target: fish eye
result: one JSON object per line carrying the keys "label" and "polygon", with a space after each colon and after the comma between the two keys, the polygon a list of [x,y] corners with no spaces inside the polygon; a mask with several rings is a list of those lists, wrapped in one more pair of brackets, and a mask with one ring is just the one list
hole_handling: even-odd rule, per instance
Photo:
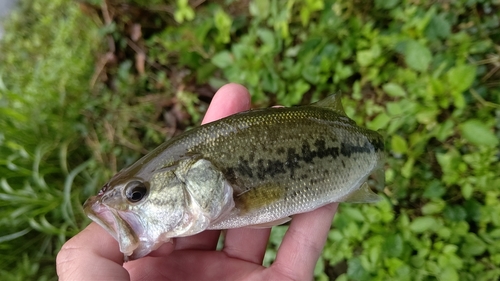
{"label": "fish eye", "polygon": [[140,201],[147,195],[148,189],[144,182],[138,181],[132,181],[127,184],[127,185],[125,189],[125,195],[128,200],[132,203],[136,203]]}

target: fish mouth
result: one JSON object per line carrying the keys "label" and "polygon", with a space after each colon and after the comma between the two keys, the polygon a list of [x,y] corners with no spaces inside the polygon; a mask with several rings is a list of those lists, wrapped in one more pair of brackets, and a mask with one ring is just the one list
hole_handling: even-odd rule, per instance
{"label": "fish mouth", "polygon": [[115,238],[119,244],[120,250],[125,256],[126,261],[129,257],[133,256],[134,250],[139,247],[139,239],[136,232],[138,230],[142,233],[143,229],[138,219],[135,215],[125,212],[116,211],[116,210],[102,203],[99,196],[93,196],[84,203],[84,211],[88,217],[102,227]]}
{"label": "fish mouth", "polygon": [[86,200],[83,206],[85,214],[92,220],[98,224],[111,234],[117,241],[118,239],[116,229],[116,225],[115,220],[109,208],[100,202],[99,201],[98,196],[93,196]]}

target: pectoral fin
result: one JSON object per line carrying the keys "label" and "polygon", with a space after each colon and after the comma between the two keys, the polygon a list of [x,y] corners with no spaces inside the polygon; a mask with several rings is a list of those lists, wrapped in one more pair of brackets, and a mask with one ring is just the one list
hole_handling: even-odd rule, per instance
{"label": "pectoral fin", "polygon": [[291,220],[291,218],[290,217],[287,217],[273,221],[260,224],[259,224],[248,226],[250,228],[254,228],[258,229],[265,228],[271,228],[271,227],[283,224]]}
{"label": "pectoral fin", "polygon": [[240,210],[241,214],[247,213],[269,205],[284,198],[285,193],[286,189],[278,183],[271,184],[266,184],[258,186],[254,188],[241,193],[236,196],[235,201],[236,207]]}
{"label": "pectoral fin", "polygon": [[340,200],[340,202],[355,203],[373,203],[377,202],[381,200],[380,196],[374,193],[370,188],[366,182],[361,185],[361,187]]}

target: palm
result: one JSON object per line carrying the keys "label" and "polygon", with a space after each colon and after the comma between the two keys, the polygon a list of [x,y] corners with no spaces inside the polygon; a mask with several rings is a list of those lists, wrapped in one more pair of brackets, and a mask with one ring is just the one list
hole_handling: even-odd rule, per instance
{"label": "palm", "polygon": [[[240,229],[236,230],[229,230],[226,235],[226,241],[224,249],[220,251],[215,250],[219,231],[207,231],[192,237],[176,239],[175,244],[167,244],[154,253],[149,257],[127,263],[123,266],[129,271],[132,280],[234,280],[251,277],[262,277],[266,270],[261,264],[265,251],[269,230]],[[239,241],[243,238],[248,238],[247,241]]]}

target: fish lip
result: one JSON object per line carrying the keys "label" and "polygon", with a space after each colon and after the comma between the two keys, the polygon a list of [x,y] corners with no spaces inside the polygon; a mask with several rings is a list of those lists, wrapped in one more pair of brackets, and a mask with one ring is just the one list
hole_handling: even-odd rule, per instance
{"label": "fish lip", "polygon": [[98,196],[93,196],[86,200],[83,206],[85,212],[88,217],[102,227],[109,233],[118,241],[118,237],[116,229],[115,230],[116,224],[115,219],[112,214],[112,212],[109,207],[101,203]]}

